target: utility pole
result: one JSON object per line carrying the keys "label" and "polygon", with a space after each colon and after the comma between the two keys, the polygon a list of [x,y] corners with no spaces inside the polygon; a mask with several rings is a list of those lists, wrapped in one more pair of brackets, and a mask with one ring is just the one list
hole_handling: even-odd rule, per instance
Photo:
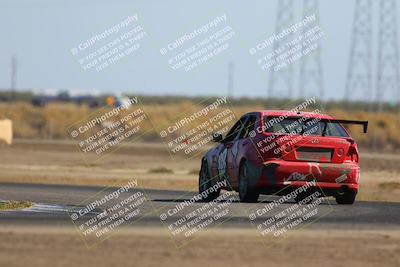
{"label": "utility pole", "polygon": [[16,81],[17,69],[17,58],[14,54],[11,59],[11,82],[10,86],[11,92],[11,96],[12,100],[15,100]]}
{"label": "utility pole", "polygon": [[228,66],[228,87],[227,89],[228,97],[230,100],[233,96],[234,82],[234,63],[231,61]]}

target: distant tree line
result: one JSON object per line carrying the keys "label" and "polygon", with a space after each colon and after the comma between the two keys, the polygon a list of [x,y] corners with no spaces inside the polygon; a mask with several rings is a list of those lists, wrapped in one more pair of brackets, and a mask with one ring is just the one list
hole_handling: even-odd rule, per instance
{"label": "distant tree line", "polygon": [[[105,105],[106,99],[109,95],[94,96],[89,94],[80,96],[70,96],[67,91],[63,91],[54,96],[44,95],[36,95],[29,91],[0,91],[0,102],[29,102],[36,106],[43,106],[51,102],[66,102],[75,103],[79,105],[86,104],[93,108]],[[180,103],[185,102],[196,103],[200,103],[204,105],[210,104],[218,96],[190,96],[168,95],[134,95],[137,96],[142,104],[157,105]],[[240,97],[229,99],[229,103],[233,106],[261,106],[267,109],[272,109],[288,107],[292,107],[304,101],[303,99],[281,99]],[[367,102],[325,101],[309,108],[317,108],[322,104],[323,108],[328,110],[333,109],[344,109],[348,111],[362,111],[373,112],[378,110],[378,104],[373,102]],[[381,111],[396,112],[400,112],[400,107],[396,104],[386,103],[382,105]],[[127,97],[132,97],[132,95],[127,95]]]}

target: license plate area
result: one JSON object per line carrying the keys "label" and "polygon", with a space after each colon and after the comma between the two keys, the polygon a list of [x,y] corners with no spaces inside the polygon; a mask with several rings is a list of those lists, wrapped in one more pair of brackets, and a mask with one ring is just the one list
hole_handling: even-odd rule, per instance
{"label": "license plate area", "polygon": [[296,159],[299,160],[305,161],[324,162],[330,162],[332,159],[333,149],[325,148],[305,147],[300,147],[296,149]]}

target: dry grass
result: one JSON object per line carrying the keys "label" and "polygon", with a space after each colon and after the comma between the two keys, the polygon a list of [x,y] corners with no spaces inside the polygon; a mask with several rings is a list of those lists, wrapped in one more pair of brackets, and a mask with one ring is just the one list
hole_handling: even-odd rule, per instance
{"label": "dry grass", "polygon": [[[78,106],[73,104],[55,103],[42,108],[40,107],[34,107],[30,104],[21,102],[12,104],[0,103],[0,118],[8,118],[13,120],[14,136],[18,138],[39,138],[68,139],[67,129],[70,125],[90,117],[93,112],[97,112],[100,110],[91,110],[86,105]],[[324,110],[324,112],[338,118],[368,120],[370,121],[369,130],[369,134],[365,135],[359,126],[351,126],[349,129],[352,135],[357,141],[359,145],[371,148],[375,141],[375,147],[384,151],[394,151],[400,149],[400,118],[399,114],[393,113],[382,113],[350,112],[340,109]],[[147,113],[149,120],[145,121],[142,128],[146,134],[141,137],[142,140],[149,141],[161,141],[156,131],[152,131],[154,125],[158,127],[168,124],[181,116],[186,112],[195,109],[196,103],[186,101],[175,104],[169,104],[147,105],[143,106],[145,113]],[[237,118],[247,112],[264,108],[261,106],[241,106],[232,108],[232,109]],[[192,126],[197,125],[206,120],[205,117],[194,122]],[[215,110],[209,114],[214,115],[222,110]]]}
{"label": "dry grass", "polygon": [[160,167],[156,168],[153,168],[148,171],[150,173],[173,173],[173,170],[170,169],[165,167]]}
{"label": "dry grass", "polygon": [[399,266],[400,240],[400,232],[393,231],[292,231],[287,238],[275,243],[263,245],[261,237],[257,235],[256,230],[237,230],[221,229],[204,231],[197,239],[180,249],[176,249],[167,230],[150,228],[146,229],[139,228],[130,230],[122,231],[91,249],[87,249],[78,233],[75,229],[39,228],[14,227],[0,229],[0,266],[52,266],[123,266],[127,265],[132,266],[190,266],[194,267],[215,266],[227,266],[231,267],[242,266],[352,266],[356,267],[393,266]]}
{"label": "dry grass", "polygon": [[388,190],[392,191],[396,190],[400,190],[400,183],[398,182],[383,182],[379,184],[379,187],[383,189],[384,190]]}
{"label": "dry grass", "polygon": [[12,201],[0,201],[0,211],[3,210],[11,210],[27,208],[32,206],[32,203],[30,202]]}

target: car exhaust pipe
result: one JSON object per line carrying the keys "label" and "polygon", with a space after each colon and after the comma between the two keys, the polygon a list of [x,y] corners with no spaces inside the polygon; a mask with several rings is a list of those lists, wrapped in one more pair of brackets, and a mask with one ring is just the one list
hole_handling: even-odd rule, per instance
{"label": "car exhaust pipe", "polygon": [[337,192],[338,195],[343,195],[348,191],[348,187],[346,185],[342,185],[338,191]]}

